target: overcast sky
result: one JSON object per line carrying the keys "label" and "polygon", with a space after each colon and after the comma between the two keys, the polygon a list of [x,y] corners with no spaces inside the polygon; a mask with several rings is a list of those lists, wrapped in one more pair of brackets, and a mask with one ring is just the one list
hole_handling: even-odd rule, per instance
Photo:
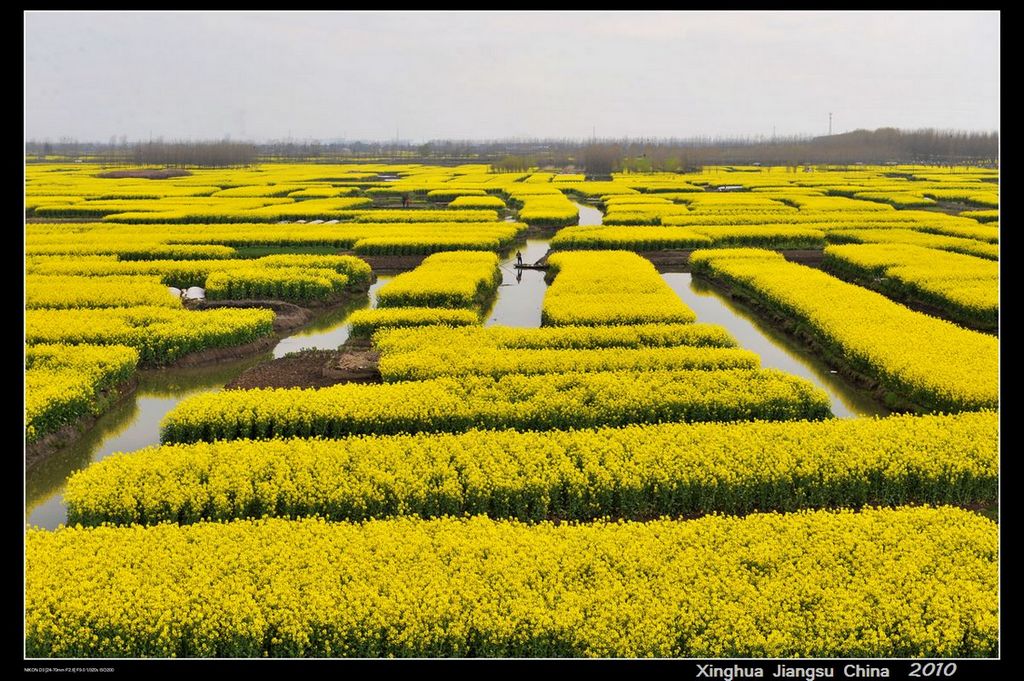
{"label": "overcast sky", "polygon": [[527,137],[637,137],[826,134],[831,110],[834,132],[885,126],[999,130],[999,16],[998,12],[420,12],[257,13],[253,12],[29,12],[25,14],[25,133],[27,139],[71,137],[97,142],[125,134],[129,140],[149,138],[316,139],[410,140]]}

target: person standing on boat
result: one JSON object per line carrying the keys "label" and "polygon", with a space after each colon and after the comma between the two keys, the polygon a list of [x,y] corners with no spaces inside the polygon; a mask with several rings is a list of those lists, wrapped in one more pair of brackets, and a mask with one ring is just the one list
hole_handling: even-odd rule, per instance
{"label": "person standing on boat", "polygon": [[517,263],[516,267],[522,267],[523,263],[522,256],[521,252],[517,250],[516,255]]}

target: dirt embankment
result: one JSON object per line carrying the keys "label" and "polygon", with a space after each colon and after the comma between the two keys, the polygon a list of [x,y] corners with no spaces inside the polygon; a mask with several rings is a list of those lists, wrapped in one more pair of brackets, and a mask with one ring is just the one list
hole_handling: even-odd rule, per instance
{"label": "dirt embankment", "polygon": [[234,380],[226,385],[226,389],[280,388],[315,388],[326,387],[342,383],[380,383],[381,378],[378,368],[379,354],[365,340],[344,344],[339,350],[304,350],[260,364],[247,370]]}
{"label": "dirt embankment", "polygon": [[374,273],[393,271],[400,271],[412,269],[419,266],[427,256],[425,255],[362,255],[349,251],[342,251],[341,254],[353,255],[362,259],[370,265]]}
{"label": "dirt embankment", "polygon": [[168,364],[163,368],[179,368],[196,367],[244,358],[268,351],[275,347],[282,337],[275,333],[245,344],[216,348],[210,348],[189,353]]}
{"label": "dirt embankment", "polygon": [[528,225],[522,236],[528,239],[551,239],[561,228],[559,227],[552,227],[536,225]]}
{"label": "dirt embankment", "polygon": [[790,249],[780,251],[787,261],[812,267],[820,268],[824,257],[824,252],[820,249]]}
{"label": "dirt embankment", "polygon": [[110,179],[136,178],[141,179],[165,179],[193,175],[190,171],[182,169],[165,168],[163,169],[129,169],[108,171],[95,175],[99,178]]}
{"label": "dirt embankment", "polygon": [[983,210],[988,207],[978,204],[944,200],[938,200],[935,204],[927,206],[920,207],[919,210],[923,210],[942,213],[955,216],[964,211],[977,210]]}

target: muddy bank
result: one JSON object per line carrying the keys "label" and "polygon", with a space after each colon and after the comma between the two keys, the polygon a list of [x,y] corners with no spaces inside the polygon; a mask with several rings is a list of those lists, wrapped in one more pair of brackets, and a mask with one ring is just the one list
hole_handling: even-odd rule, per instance
{"label": "muddy bank", "polygon": [[304,350],[260,364],[245,371],[237,378],[226,385],[224,389],[287,388],[315,388],[326,387],[342,383],[380,383],[381,378],[378,368],[379,353],[365,343],[345,344],[340,350]]}
{"label": "muddy bank", "polygon": [[344,251],[340,254],[356,256],[368,263],[374,272],[385,271],[399,271],[412,269],[420,265],[427,255],[363,255],[348,251]]}
{"label": "muddy bank", "polygon": [[989,209],[990,207],[979,204],[942,200],[938,200],[935,204],[927,206],[922,206],[915,209],[942,213],[955,216],[964,211],[979,210]]}
{"label": "muddy bank", "polygon": [[145,168],[138,169],[128,169],[107,171],[96,174],[96,177],[107,179],[123,179],[127,178],[148,179],[165,179],[177,177],[190,176],[192,172],[184,169],[176,168],[165,168],[161,169]]}
{"label": "muddy bank", "polygon": [[381,382],[382,379],[378,367],[380,354],[372,345],[371,341],[366,338],[350,338],[339,349],[334,358],[326,368],[326,375],[344,382]]}
{"label": "muddy bank", "polygon": [[100,415],[85,414],[72,423],[44,436],[35,442],[25,445],[25,466],[27,470],[32,468],[53,454],[80,438],[94,426],[102,414],[118,403],[127,399],[134,393],[138,385],[138,378],[134,377],[128,381],[101,392],[98,400]]}
{"label": "muddy bank", "polygon": [[527,228],[520,236],[520,238],[533,239],[551,239],[556,233],[562,229],[561,227],[553,227],[537,225],[528,225]]}
{"label": "muddy bank", "polygon": [[824,257],[824,253],[822,249],[789,249],[780,251],[787,261],[812,267],[820,268]]}
{"label": "muddy bank", "polygon": [[674,250],[642,251],[638,252],[639,255],[649,260],[656,268],[661,273],[666,273],[689,272],[689,258],[694,250]]}

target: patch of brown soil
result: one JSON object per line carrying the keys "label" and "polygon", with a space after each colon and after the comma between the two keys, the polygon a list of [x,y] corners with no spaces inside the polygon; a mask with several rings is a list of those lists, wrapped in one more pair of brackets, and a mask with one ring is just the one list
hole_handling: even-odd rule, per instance
{"label": "patch of brown soil", "polygon": [[373,383],[382,381],[376,365],[380,354],[369,348],[352,348],[343,346],[342,351],[324,350],[305,350],[263,363],[247,370],[227,385],[225,389],[279,388],[317,388],[352,382],[363,383]]}
{"label": "patch of brown soil", "polygon": [[338,379],[342,382],[378,382],[382,379],[378,369],[380,353],[370,347],[343,346],[341,350],[325,369],[325,375]]}
{"label": "patch of brown soil", "polygon": [[551,227],[536,225],[528,225],[526,230],[522,233],[521,238],[534,239],[550,239],[562,228],[558,227]]}
{"label": "patch of brown soil", "polygon": [[822,249],[784,249],[780,251],[787,261],[818,268],[823,263],[824,253]]}
{"label": "patch of brown soil", "polygon": [[129,169],[108,171],[98,174],[96,177],[107,179],[136,178],[145,179],[165,179],[193,175],[190,171],[179,169],[166,168],[162,169]]}
{"label": "patch of brown soil", "polygon": [[374,272],[385,271],[409,270],[419,266],[427,256],[425,255],[363,255],[345,252],[348,254],[355,255],[369,264]]}
{"label": "patch of brown soil", "polygon": [[649,260],[656,268],[660,273],[673,272],[682,272],[689,271],[688,261],[692,250],[679,250],[671,249],[669,250],[647,251],[638,252],[639,255]]}
{"label": "patch of brown soil", "polygon": [[959,507],[982,515],[998,523],[999,521],[999,506],[998,502],[974,502],[970,503],[958,504]]}

